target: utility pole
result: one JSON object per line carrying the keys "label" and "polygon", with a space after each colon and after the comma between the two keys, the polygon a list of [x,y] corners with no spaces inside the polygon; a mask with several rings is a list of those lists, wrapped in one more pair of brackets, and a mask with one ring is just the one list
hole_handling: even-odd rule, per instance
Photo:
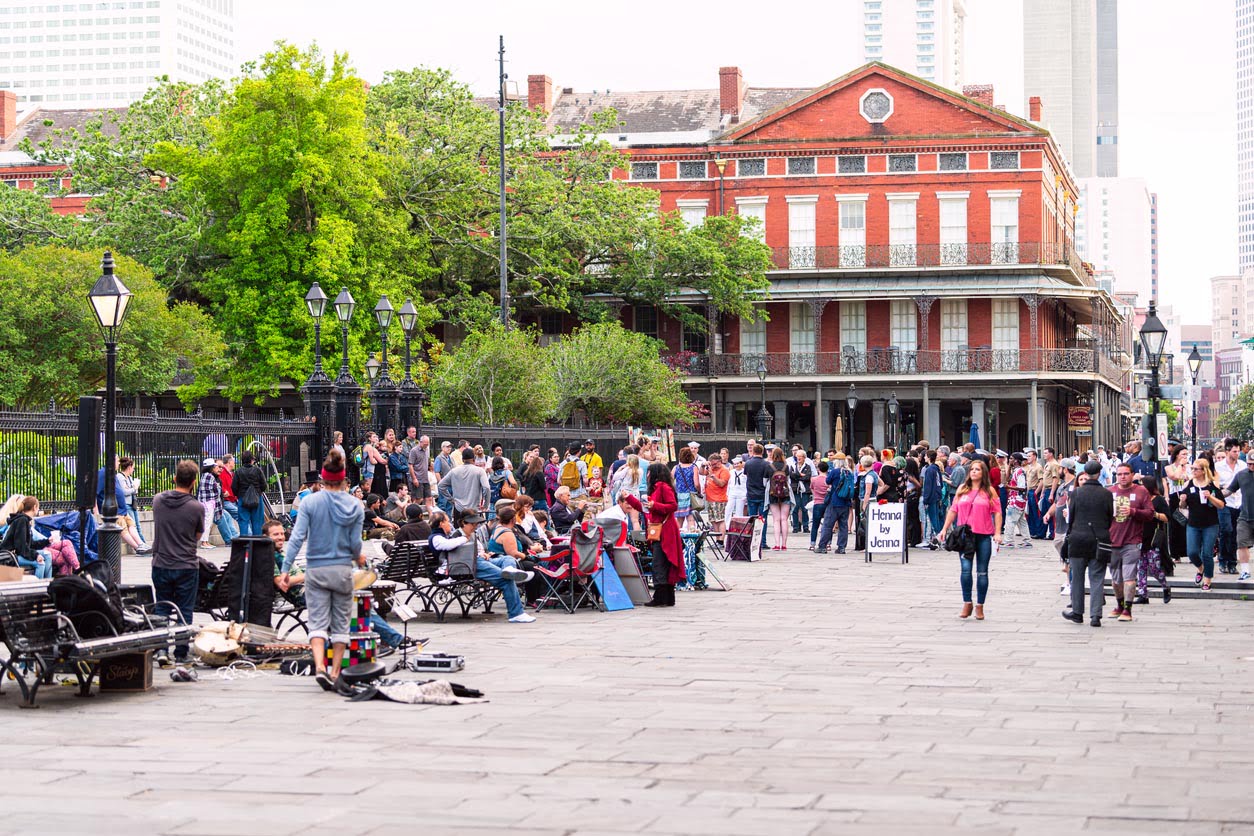
{"label": "utility pole", "polygon": [[507,77],[504,66],[504,58],[505,52],[503,34],[499,41],[499,154],[500,158],[499,185],[499,208],[500,310],[501,323],[507,330],[509,323],[509,311],[507,257],[506,181],[505,123],[506,119],[506,83]]}

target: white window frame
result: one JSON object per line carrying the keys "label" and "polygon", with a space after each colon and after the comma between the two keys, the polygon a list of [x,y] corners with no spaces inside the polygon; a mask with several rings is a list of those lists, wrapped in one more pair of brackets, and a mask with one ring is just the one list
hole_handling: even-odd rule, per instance
{"label": "white window frame", "polygon": [[[988,195],[990,204],[989,208],[991,253],[990,264],[1019,264],[1019,234],[1020,230],[1019,201],[1021,190],[989,190]],[[1013,218],[1013,225],[1007,221]]]}
{"label": "white window frame", "polygon": [[898,353],[894,363],[893,371],[904,371],[909,367],[908,359],[918,348],[918,307],[913,300],[890,300],[890,345]]}
{"label": "white window frame", "polygon": [[765,360],[766,354],[766,321],[760,318],[750,321],[742,317],[739,322],[740,334],[739,350],[741,361],[741,374],[748,376],[756,376],[759,359]]}
{"label": "white window frame", "polygon": [[842,353],[848,348],[852,348],[860,355],[865,355],[867,343],[866,302],[861,300],[843,300],[839,303],[840,311],[840,340]]}
{"label": "white window frame", "polygon": [[789,252],[788,265],[789,269],[812,269],[816,267],[816,224],[818,195],[791,195],[786,197],[789,217],[789,233],[788,244]]}
{"label": "white window frame", "polygon": [[1019,371],[1020,325],[1019,299],[1015,298],[993,298],[991,302],[992,342],[993,355],[992,368],[996,371]]}
{"label": "white window frame", "polygon": [[[959,266],[968,264],[969,239],[968,212],[969,192],[938,192],[938,219],[940,227],[940,251],[939,265],[944,266]],[[960,215],[961,223],[957,222]]]}
{"label": "white window frame", "polygon": [[[866,266],[866,205],[870,195],[864,194],[836,194],[838,205],[838,222],[839,268],[858,268]],[[860,225],[855,224],[860,220]]]}
{"label": "white window frame", "polygon": [[680,199],[676,201],[676,206],[685,225],[690,228],[700,227],[708,214],[709,199]]}
{"label": "white window frame", "polygon": [[942,371],[966,371],[968,367],[968,353],[970,349],[968,342],[968,307],[966,298],[940,300],[940,311]]}
{"label": "white window frame", "polygon": [[768,196],[748,196],[735,198],[736,213],[745,217],[757,218],[760,222],[757,232],[753,235],[757,240],[765,242],[766,236],[766,209],[768,202]]}
{"label": "white window frame", "polygon": [[813,309],[808,302],[791,302],[788,307],[790,320],[790,370],[792,374],[813,374],[816,368],[814,358],[817,348]]}
{"label": "white window frame", "polygon": [[917,233],[918,221],[917,206],[919,193],[890,193],[886,195],[889,205],[889,265],[895,267],[917,267]]}

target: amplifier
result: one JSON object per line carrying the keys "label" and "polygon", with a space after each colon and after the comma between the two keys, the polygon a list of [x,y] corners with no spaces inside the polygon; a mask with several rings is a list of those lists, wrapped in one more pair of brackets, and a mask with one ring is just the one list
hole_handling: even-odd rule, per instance
{"label": "amplifier", "polygon": [[455,672],[463,670],[465,666],[464,657],[442,654],[418,654],[408,660],[407,665],[408,669],[414,672]]}

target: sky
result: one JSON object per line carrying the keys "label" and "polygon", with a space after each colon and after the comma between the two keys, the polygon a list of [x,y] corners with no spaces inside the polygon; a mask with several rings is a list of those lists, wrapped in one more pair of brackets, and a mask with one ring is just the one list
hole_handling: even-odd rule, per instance
{"label": "sky", "polygon": [[[862,55],[841,45],[851,43],[833,9],[858,0],[793,0],[772,14],[759,2],[681,3],[638,0],[630,5],[542,0],[479,0],[470,6],[427,0],[360,0],[347,15],[342,0],[239,0],[236,5],[241,60],[259,56],[278,38],[303,46],[316,41],[324,51],[347,52],[362,78],[379,82],[385,70],[443,66],[481,95],[495,93],[498,35],[506,36],[506,72],[525,95],[527,75],[541,73],[575,89],[647,90],[717,87],[718,66],[739,65],[748,86],[817,86],[860,65]],[[1187,323],[1210,323],[1209,277],[1236,271],[1235,28],[1233,0],[1191,0],[1185,9],[1178,0],[1122,0],[1119,15],[1120,175],[1144,178],[1159,198],[1160,304],[1173,306]],[[996,102],[1023,116],[1022,0],[967,0],[966,83],[993,83]]]}

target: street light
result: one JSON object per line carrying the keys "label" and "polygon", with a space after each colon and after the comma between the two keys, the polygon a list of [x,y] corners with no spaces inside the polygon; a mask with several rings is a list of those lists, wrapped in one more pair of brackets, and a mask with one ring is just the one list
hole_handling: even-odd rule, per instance
{"label": "street light", "polygon": [[1200,370],[1202,363],[1202,359],[1195,342],[1187,359],[1188,366],[1192,380],[1191,434],[1192,444],[1191,461],[1195,461],[1197,454],[1197,422],[1196,418],[1197,404],[1196,395]]}
{"label": "street light", "polygon": [[114,263],[111,252],[105,251],[102,261],[102,273],[89,293],[88,298],[103,334],[106,350],[105,453],[104,491],[99,501],[103,524],[99,530],[100,555],[116,583],[120,581],[121,537],[122,529],[117,523],[115,448],[116,348],[117,334],[124,320],[132,294],[114,274]]}
{"label": "street light", "polygon": [[1149,394],[1151,399],[1151,424],[1149,436],[1154,447],[1154,455],[1153,460],[1157,463],[1161,458],[1161,451],[1157,447],[1157,424],[1159,389],[1159,367],[1168,331],[1156,314],[1156,302],[1151,299],[1147,315],[1139,335],[1140,343],[1144,354],[1150,366],[1151,376],[1151,385]]}
{"label": "street light", "polygon": [[307,309],[315,324],[315,364],[313,373],[310,379],[320,381],[327,379],[322,366],[321,348],[320,321],[325,312],[328,298],[316,281],[306,295],[304,299]]}
{"label": "street light", "polygon": [[416,332],[418,313],[411,299],[407,298],[397,315],[403,332],[405,343],[405,372],[402,387],[414,385],[411,373],[411,342]]}
{"label": "street light", "polygon": [[381,362],[370,377],[372,414],[378,431],[382,435],[386,429],[396,425],[399,402],[399,390],[391,375],[388,352],[388,339],[390,326],[395,314],[394,308],[385,294],[380,299],[372,311],[381,334]]}
{"label": "street light", "polygon": [[899,403],[893,390],[890,395],[887,405],[890,418],[889,431],[890,429],[890,441],[889,446],[895,448],[896,444],[896,421]]}
{"label": "street light", "polygon": [[346,288],[342,287],[333,304],[337,318],[341,324],[342,342],[342,362],[339,374],[339,379],[347,379],[348,383],[353,383],[349,369],[347,340],[348,334],[348,325],[355,309],[355,301]]}
{"label": "street light", "polygon": [[852,382],[849,386],[846,402],[848,409],[849,423],[848,430],[848,449],[851,453],[856,449],[854,443],[854,418],[856,409],[858,402],[858,397],[855,386]]}
{"label": "street light", "polygon": [[724,207],[724,175],[728,160],[724,158],[716,158],[714,162],[719,174],[719,215],[725,214]]}
{"label": "street light", "polygon": [[765,379],[767,375],[767,369],[764,358],[760,358],[757,366],[756,373],[760,382],[761,390],[761,406],[757,416],[757,421],[759,436],[764,444],[770,434],[770,427],[771,417],[766,408],[765,393]]}
{"label": "street light", "polygon": [[372,352],[368,360],[365,365],[365,369],[367,374],[368,380],[373,384],[379,374],[380,366],[380,362],[376,359],[376,355]]}
{"label": "street light", "polygon": [[411,353],[411,343],[417,334],[418,312],[411,299],[407,298],[397,314],[403,332],[405,344],[405,373],[398,390],[399,425],[407,428],[411,425],[421,430],[423,393],[412,378]]}

